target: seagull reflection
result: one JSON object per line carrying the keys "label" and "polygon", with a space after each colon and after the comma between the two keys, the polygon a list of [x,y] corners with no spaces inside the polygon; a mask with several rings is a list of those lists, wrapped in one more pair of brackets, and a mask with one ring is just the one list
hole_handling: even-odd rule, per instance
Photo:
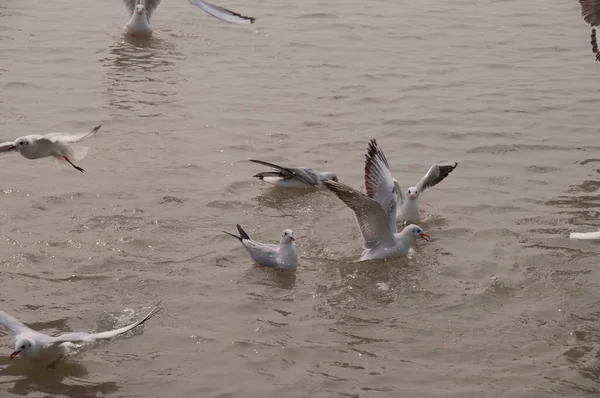
{"label": "seagull reflection", "polygon": [[109,50],[109,56],[101,60],[106,71],[106,75],[108,79],[107,92],[109,99],[109,108],[116,108],[120,110],[148,112],[149,107],[157,113],[156,108],[163,105],[175,101],[170,98],[178,94],[172,87],[185,78],[175,73],[175,60],[183,59],[182,54],[176,52],[174,47],[167,41],[151,37],[127,37],[111,46]]}
{"label": "seagull reflection", "polygon": [[12,394],[24,396],[37,393],[42,393],[51,396],[61,396],[83,398],[89,398],[108,395],[117,391],[121,388],[114,382],[93,383],[82,379],[88,376],[88,372],[84,365],[73,362],[66,357],[56,369],[48,370],[46,362],[16,361],[11,361],[7,358],[0,358],[0,379],[2,384],[8,384],[14,381],[14,386],[6,390]]}

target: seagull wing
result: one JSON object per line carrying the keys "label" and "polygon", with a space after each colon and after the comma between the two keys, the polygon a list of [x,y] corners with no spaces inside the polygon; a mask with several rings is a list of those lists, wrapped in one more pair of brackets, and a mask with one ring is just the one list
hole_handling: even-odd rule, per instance
{"label": "seagull wing", "polygon": [[92,342],[103,339],[108,339],[125,333],[144,323],[150,319],[162,309],[160,306],[161,302],[159,302],[144,318],[128,326],[109,331],[91,334],[83,332],[67,333],[50,339],[50,344],[59,344],[67,342],[75,343],[82,342]]}
{"label": "seagull wing", "polygon": [[256,18],[244,16],[240,14],[222,7],[200,0],[189,0],[190,3],[200,8],[209,14],[216,18],[229,23],[241,24],[254,23],[255,19]]}
{"label": "seagull wing", "polygon": [[443,180],[457,167],[458,163],[456,162],[450,165],[443,165],[442,162],[438,162],[430,167],[427,173],[418,183],[416,187],[420,195],[426,188],[432,187],[438,184]]}
{"label": "seagull wing", "polygon": [[398,184],[393,177],[388,163],[383,152],[378,146],[376,140],[372,139],[369,145],[365,163],[365,184],[367,196],[376,201],[380,204],[389,217],[393,232],[396,232],[396,226],[395,221],[398,202],[403,198],[401,190]]}
{"label": "seagull wing", "polygon": [[[279,177],[286,179],[297,178],[308,185],[313,186],[318,185],[319,179],[318,175],[311,169],[297,168],[290,168],[281,166],[271,163],[265,161],[257,160],[249,160],[252,162],[270,167],[278,171],[279,173]],[[263,173],[260,173],[255,176],[263,175]]]}
{"label": "seagull wing", "polygon": [[7,329],[8,329],[13,336],[27,332],[34,332],[34,331],[20,322],[19,320],[3,311],[0,311],[0,325],[3,325]]}
{"label": "seagull wing", "polygon": [[369,249],[381,244],[393,244],[395,239],[390,224],[388,215],[379,203],[366,195],[342,183],[331,181],[324,181],[324,185],[349,207],[353,210],[357,222],[363,236],[364,248]]}
{"label": "seagull wing", "polygon": [[589,26],[596,26],[600,25],[600,0],[579,0],[581,11],[581,16],[584,20]]}
{"label": "seagull wing", "polygon": [[56,142],[59,141],[65,143],[76,143],[86,139],[96,134],[102,125],[98,125],[90,131],[83,133],[50,133],[43,136],[42,138],[52,142]]}
{"label": "seagull wing", "polygon": [[14,146],[14,141],[10,141],[8,142],[0,143],[0,154],[5,153],[9,153],[12,151],[8,150]]}

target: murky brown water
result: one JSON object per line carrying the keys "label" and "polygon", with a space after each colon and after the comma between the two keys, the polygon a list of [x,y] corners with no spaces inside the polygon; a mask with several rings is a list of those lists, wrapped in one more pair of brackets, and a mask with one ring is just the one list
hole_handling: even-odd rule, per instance
{"label": "murky brown water", "polygon": [[[599,396],[600,278],[598,243],[568,240],[570,230],[591,231],[599,224],[598,71],[576,1],[460,1],[243,2],[234,0],[218,3],[259,19],[254,26],[234,26],[219,22],[181,0],[163,1],[153,19],[154,39],[135,43],[124,39],[125,10],[121,2],[4,0],[0,6],[0,141],[31,133],[86,130],[103,122],[101,133],[85,143],[92,150],[81,163],[87,173],[57,167],[51,160],[28,161],[20,156],[1,156],[0,229],[0,307],[44,331],[105,330],[112,327],[106,312],[119,315],[126,308],[140,311],[163,298],[165,310],[135,334],[88,349],[51,373],[8,362],[10,338],[1,338],[0,387],[1,396],[59,397],[502,397]],[[422,195],[423,227],[434,240],[417,244],[415,260],[362,265],[350,264],[361,252],[360,236],[351,211],[330,193],[278,193],[250,178],[263,168],[246,161],[252,158],[335,171],[343,182],[361,188],[364,154],[370,138],[377,138],[402,186],[416,182],[433,162],[448,159],[461,164],[443,183]],[[232,230],[238,222],[259,240],[276,241],[284,227],[294,228],[302,262],[294,276],[253,266],[240,244],[219,231]]]}

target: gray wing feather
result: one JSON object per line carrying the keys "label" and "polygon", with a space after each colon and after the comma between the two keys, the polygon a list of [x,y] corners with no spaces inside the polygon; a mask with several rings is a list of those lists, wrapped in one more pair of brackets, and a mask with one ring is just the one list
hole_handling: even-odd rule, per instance
{"label": "gray wing feather", "polygon": [[137,3],[137,0],[123,0],[128,12],[130,18],[132,17],[135,10],[135,7]]}
{"label": "gray wing feather", "polygon": [[10,331],[12,335],[16,335],[24,332],[33,331],[19,321],[19,320],[3,311],[0,311],[0,324]]}
{"label": "gray wing feather", "polygon": [[279,171],[281,173],[280,176],[285,179],[297,178],[307,184],[311,186],[317,186],[319,182],[319,176],[314,170],[305,168],[290,168],[281,166],[271,163],[264,161],[251,159],[250,161],[255,163],[264,165],[272,168]]}
{"label": "gray wing feather", "polygon": [[151,17],[158,6],[161,0],[145,0],[145,6],[147,13],[147,17],[149,23],[150,21]]}
{"label": "gray wing feather", "polygon": [[231,23],[240,24],[254,23],[255,18],[242,15],[236,12],[227,9],[223,7],[217,6],[202,0],[189,0],[190,4],[195,5],[214,17],[223,21]]}
{"label": "gray wing feather", "polygon": [[600,0],[579,0],[581,9],[581,16],[588,25],[592,26],[596,26],[600,25]]}
{"label": "gray wing feather", "polygon": [[364,249],[369,249],[381,244],[392,244],[394,241],[394,236],[389,221],[389,216],[378,202],[372,199],[366,195],[342,183],[331,181],[325,181],[324,185],[334,193],[348,206],[353,210],[356,219],[363,236],[364,244]]}
{"label": "gray wing feather", "polygon": [[51,142],[55,142],[59,141],[65,143],[76,143],[84,140],[94,135],[98,132],[102,125],[100,125],[85,133],[50,133],[41,137]]}
{"label": "gray wing feather", "polygon": [[430,167],[429,171],[427,173],[418,183],[416,187],[420,195],[426,188],[432,187],[438,184],[443,180],[457,167],[458,163],[454,161],[454,164],[450,165],[442,165],[443,162],[438,162]]}
{"label": "gray wing feather", "polygon": [[8,150],[9,148],[13,146],[14,142],[15,141],[11,141],[9,142],[5,142],[0,144],[0,153],[10,153]]}
{"label": "gray wing feather", "polygon": [[379,148],[375,139],[372,139],[369,145],[365,163],[365,185],[367,195],[372,199],[378,202],[389,216],[389,221],[393,232],[396,232],[396,225],[395,221],[398,202],[402,194],[399,186],[393,177],[388,163],[383,151]]}
{"label": "gray wing feather", "polygon": [[144,318],[128,326],[109,331],[91,334],[83,332],[68,333],[52,338],[50,343],[54,344],[58,344],[66,342],[70,342],[74,343],[81,342],[92,342],[98,340],[111,338],[127,332],[144,323],[150,319],[163,309],[160,306],[161,302],[159,302]]}
{"label": "gray wing feather", "polygon": [[[146,14],[149,23],[153,13],[158,6],[161,0],[142,0],[143,5],[146,9]],[[135,10],[136,5],[138,4],[138,0],[123,0],[128,12],[130,18],[132,17]]]}
{"label": "gray wing feather", "polygon": [[270,244],[266,244],[254,241],[250,239],[243,239],[242,244],[244,245],[254,261],[260,264],[273,259],[277,254],[279,250],[279,245]]}

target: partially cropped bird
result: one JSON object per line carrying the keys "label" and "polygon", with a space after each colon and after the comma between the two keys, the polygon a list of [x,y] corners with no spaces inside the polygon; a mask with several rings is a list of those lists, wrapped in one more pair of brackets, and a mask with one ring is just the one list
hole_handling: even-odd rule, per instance
{"label": "partially cropped bird", "polygon": [[[135,35],[148,35],[152,32],[150,21],[153,13],[159,5],[160,0],[123,0],[126,6],[129,14],[129,20],[124,28],[128,34]],[[254,23],[256,18],[244,16],[240,14],[222,7],[212,4],[202,0],[189,0],[190,3],[200,8],[209,14],[216,18],[226,22],[238,24]]]}

